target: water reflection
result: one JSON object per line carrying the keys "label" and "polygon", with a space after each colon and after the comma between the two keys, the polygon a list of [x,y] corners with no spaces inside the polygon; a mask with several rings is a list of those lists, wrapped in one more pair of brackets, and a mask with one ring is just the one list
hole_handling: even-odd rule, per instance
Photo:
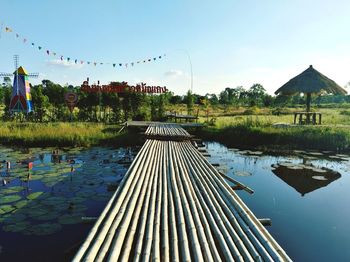
{"label": "water reflection", "polygon": [[263,217],[271,218],[272,226],[267,228],[277,241],[286,251],[293,261],[350,261],[350,211],[349,207],[350,193],[350,157],[346,155],[341,155],[330,152],[313,152],[299,151],[289,155],[257,153],[246,150],[230,149],[218,143],[206,143],[210,156],[209,161],[220,165],[218,169],[226,170],[226,174],[253,189],[254,195],[248,194],[244,191],[235,191],[258,218]]}
{"label": "water reflection", "polygon": [[[303,196],[306,194],[316,190],[320,188],[325,187],[334,181],[340,178],[341,174],[335,171],[328,169],[320,169],[326,172],[316,172],[312,169],[308,169],[302,168],[295,169],[283,166],[279,166],[271,171],[291,187],[292,187]],[[297,165],[293,167],[298,167]]]}

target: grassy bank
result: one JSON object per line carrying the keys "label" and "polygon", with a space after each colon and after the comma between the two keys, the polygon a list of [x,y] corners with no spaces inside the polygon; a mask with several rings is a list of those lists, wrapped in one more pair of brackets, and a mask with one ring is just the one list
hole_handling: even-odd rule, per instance
{"label": "grassy bank", "polygon": [[350,151],[350,131],[348,128],[332,127],[317,127],[307,126],[285,127],[274,127],[270,125],[248,124],[241,123],[239,124],[229,126],[205,128],[198,133],[199,136],[206,140],[210,140],[217,141],[231,147],[279,147],[285,149],[311,149],[320,150],[343,151]]}
{"label": "grassy bank", "polygon": [[88,123],[18,123],[8,122],[2,124],[0,128],[0,144],[15,146],[23,146],[28,147],[33,146],[37,147],[54,146],[89,146],[98,145],[118,146],[138,144],[139,140],[134,133],[118,133],[120,127],[118,126]]}

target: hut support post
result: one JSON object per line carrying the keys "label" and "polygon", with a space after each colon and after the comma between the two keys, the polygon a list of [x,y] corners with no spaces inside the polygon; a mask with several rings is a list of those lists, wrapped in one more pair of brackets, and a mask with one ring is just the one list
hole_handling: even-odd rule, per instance
{"label": "hut support post", "polygon": [[306,107],[307,105],[306,109],[307,113],[306,114],[306,124],[310,124],[310,116],[309,111],[310,113],[311,99],[311,93],[307,93],[306,102]]}
{"label": "hut support post", "polygon": [[310,112],[311,98],[311,93],[307,93],[306,102],[306,107],[307,105],[306,110],[308,112]]}

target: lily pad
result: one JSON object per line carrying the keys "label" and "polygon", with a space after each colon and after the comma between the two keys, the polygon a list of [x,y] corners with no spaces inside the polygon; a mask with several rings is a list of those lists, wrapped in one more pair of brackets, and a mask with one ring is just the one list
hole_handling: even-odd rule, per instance
{"label": "lily pad", "polygon": [[8,196],[4,196],[0,198],[0,204],[11,203],[11,202],[15,202],[21,199],[21,196],[17,195],[6,195]]}
{"label": "lily pad", "polygon": [[340,154],[336,154],[337,157],[344,158],[348,158],[349,156],[350,155]]}
{"label": "lily pad", "polygon": [[6,218],[3,222],[5,224],[11,224],[21,222],[27,219],[26,215],[22,213],[17,213],[15,210],[15,213],[12,213],[7,216],[7,220]]}
{"label": "lily pad", "polygon": [[293,166],[287,166],[287,169],[294,170],[302,170],[303,168],[303,166],[295,165]]}
{"label": "lily pad", "polygon": [[324,181],[329,180],[323,176],[312,176],[313,179],[321,181]]}
{"label": "lily pad", "polygon": [[324,154],[320,152],[308,152],[309,155],[316,156],[323,156]]}
{"label": "lily pad", "polygon": [[50,196],[46,198],[41,201],[42,204],[49,205],[58,205],[66,202],[66,198],[62,197],[54,196]]}
{"label": "lily pad", "polygon": [[1,205],[0,208],[0,215],[12,212],[14,209],[15,211],[15,207],[11,205]]}
{"label": "lily pad", "polygon": [[62,216],[58,219],[58,222],[61,224],[76,224],[81,223],[82,219],[81,218],[85,215],[81,213],[75,213],[73,214],[66,214]]}
{"label": "lily pad", "polygon": [[27,197],[29,200],[33,200],[41,196],[44,192],[34,192],[36,193],[32,193],[27,196]]}
{"label": "lily pad", "polygon": [[97,193],[93,190],[83,190],[85,191],[81,191],[77,193],[76,192],[76,196],[87,198],[88,198],[96,194]]}
{"label": "lily pad", "polygon": [[41,216],[45,215],[49,213],[49,210],[48,210],[37,208],[33,209],[31,209],[27,211],[28,216],[32,218],[40,217]]}
{"label": "lily pad", "polygon": [[238,176],[251,176],[252,174],[248,172],[244,171],[235,171],[234,174]]}
{"label": "lily pad", "polygon": [[29,200],[23,200],[16,202],[14,205],[15,207],[19,209],[25,206],[29,203]]}
{"label": "lily pad", "polygon": [[28,228],[30,225],[30,223],[26,221],[22,221],[14,224],[5,225],[3,228],[4,231],[9,232],[21,232]]}
{"label": "lily pad", "polygon": [[43,223],[45,224],[32,225],[30,229],[31,234],[36,235],[42,236],[43,235],[49,235],[58,232],[62,227],[60,224],[56,223]]}
{"label": "lily pad", "polygon": [[263,152],[259,151],[247,151],[247,154],[252,155],[258,156],[263,154]]}
{"label": "lily pad", "polygon": [[36,220],[45,221],[53,220],[58,218],[59,216],[60,218],[60,213],[56,212],[53,212],[39,216],[35,217]]}
{"label": "lily pad", "polygon": [[321,173],[327,173],[327,170],[318,168],[314,168],[310,170],[314,171],[312,172]]}
{"label": "lily pad", "polygon": [[296,164],[289,162],[283,162],[279,163],[279,166],[286,167],[292,167],[296,165]]}
{"label": "lily pad", "polygon": [[98,194],[94,196],[90,199],[97,201],[106,201],[110,199],[111,198],[111,194]]}
{"label": "lily pad", "polygon": [[3,194],[7,194],[16,193],[20,192],[24,190],[24,187],[20,186],[12,186],[14,187],[10,187],[5,189],[1,191]]}

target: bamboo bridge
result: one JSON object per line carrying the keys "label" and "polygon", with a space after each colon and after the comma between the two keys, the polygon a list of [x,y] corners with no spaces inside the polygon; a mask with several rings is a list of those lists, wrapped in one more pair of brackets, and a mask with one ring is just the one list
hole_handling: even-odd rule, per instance
{"label": "bamboo bridge", "polygon": [[119,187],[110,200],[72,261],[216,261],[291,261],[289,257],[244,203],[227,183],[224,178],[207,160],[198,150],[191,140],[191,135],[177,124],[161,124],[149,124],[145,134],[147,139],[131,165]]}

